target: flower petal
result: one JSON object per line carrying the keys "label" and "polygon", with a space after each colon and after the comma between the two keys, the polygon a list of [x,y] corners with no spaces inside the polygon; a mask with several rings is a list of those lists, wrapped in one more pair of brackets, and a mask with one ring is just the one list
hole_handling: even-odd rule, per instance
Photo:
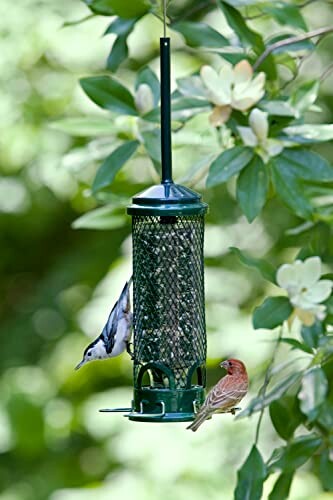
{"label": "flower petal", "polygon": [[145,83],[141,83],[143,84],[140,84],[137,90],[135,97],[135,102],[137,110],[142,114],[148,113],[150,111],[154,108],[154,97],[151,89],[149,85]]}
{"label": "flower petal", "polygon": [[276,139],[267,139],[265,146],[263,146],[266,150],[269,156],[272,157],[276,156],[281,153],[281,152],[284,148],[283,143],[280,141]]}
{"label": "flower petal", "polygon": [[269,126],[268,123],[268,113],[262,111],[256,108],[251,111],[249,118],[249,123],[253,131],[257,137],[259,142],[263,142],[267,139]]}
{"label": "flower petal", "polygon": [[236,85],[243,82],[251,80],[253,75],[253,71],[252,67],[248,61],[247,60],[243,60],[241,61],[235,65],[234,70],[234,84]]}
{"label": "flower petal", "polygon": [[281,288],[288,289],[291,285],[295,283],[296,279],[295,274],[295,270],[294,265],[288,264],[284,264],[277,269],[276,279],[277,283]]}
{"label": "flower petal", "polygon": [[307,259],[303,262],[303,266],[302,273],[303,274],[302,281],[302,286],[307,287],[307,288],[312,286],[320,279],[321,273],[321,260],[319,256],[315,256]]}
{"label": "flower petal", "polygon": [[253,132],[250,127],[243,127],[239,126],[237,128],[243,142],[246,146],[254,147],[258,145],[258,140],[256,136]]}
{"label": "flower petal", "polygon": [[213,126],[217,127],[223,125],[229,118],[232,111],[232,108],[229,106],[216,106],[213,110],[209,117],[209,121]]}
{"label": "flower petal", "polygon": [[305,298],[310,302],[315,303],[319,303],[327,299],[330,295],[332,290],[333,284],[332,280],[322,280],[316,283],[304,293]]}
{"label": "flower petal", "polygon": [[296,308],[295,311],[296,315],[305,326],[311,326],[314,324],[315,320],[315,315],[313,312],[305,311],[301,310],[303,309]]}
{"label": "flower petal", "polygon": [[230,104],[231,84],[225,80],[222,79],[212,67],[208,66],[203,66],[200,73],[203,82],[206,88],[208,89],[207,94],[208,99],[212,102],[217,105],[225,105]]}

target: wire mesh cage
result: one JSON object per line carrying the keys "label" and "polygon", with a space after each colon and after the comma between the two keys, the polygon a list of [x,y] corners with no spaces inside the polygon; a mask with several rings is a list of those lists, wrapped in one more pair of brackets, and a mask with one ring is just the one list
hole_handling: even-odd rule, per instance
{"label": "wire mesh cage", "polygon": [[202,403],[205,381],[206,340],[205,323],[203,250],[204,238],[204,214],[207,206],[200,201],[199,195],[181,186],[171,184],[152,188],[134,199],[134,204],[127,211],[132,215],[133,253],[134,336],[134,395],[133,410],[129,418],[136,420],[148,420],[161,419],[169,421],[192,420],[196,407]]}

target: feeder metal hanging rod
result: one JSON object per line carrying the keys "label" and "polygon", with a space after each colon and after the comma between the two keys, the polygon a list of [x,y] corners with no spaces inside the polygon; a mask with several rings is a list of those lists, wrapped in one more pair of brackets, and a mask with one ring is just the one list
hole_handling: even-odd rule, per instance
{"label": "feeder metal hanging rod", "polygon": [[170,82],[170,38],[166,37],[162,37],[160,40],[160,78],[161,100],[161,154],[162,176],[162,183],[165,184],[172,183],[172,161],[171,138],[171,105]]}

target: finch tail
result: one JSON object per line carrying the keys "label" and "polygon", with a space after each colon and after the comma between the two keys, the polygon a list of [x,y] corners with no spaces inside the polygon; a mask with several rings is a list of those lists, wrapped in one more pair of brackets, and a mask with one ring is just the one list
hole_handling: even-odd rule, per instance
{"label": "finch tail", "polygon": [[197,431],[197,430],[209,416],[210,415],[205,412],[201,412],[203,413],[198,413],[198,414],[195,419],[186,429],[192,430],[193,432]]}

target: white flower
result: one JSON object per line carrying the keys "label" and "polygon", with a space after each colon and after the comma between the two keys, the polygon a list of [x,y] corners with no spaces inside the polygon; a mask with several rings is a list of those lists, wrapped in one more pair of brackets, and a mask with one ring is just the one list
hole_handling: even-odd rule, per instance
{"label": "white flower", "polygon": [[267,162],[270,157],[278,155],[283,149],[283,143],[277,139],[268,138],[269,130],[268,118],[268,113],[255,108],[251,112],[249,116],[249,121],[250,127],[245,127],[241,126],[237,127],[243,142],[247,146],[258,148],[258,152],[264,161]]}
{"label": "white flower", "polygon": [[143,84],[140,84],[136,92],[135,99],[135,103],[136,107],[140,114],[145,114],[152,110],[154,107],[154,98],[153,93],[149,85],[145,83],[141,83]]}
{"label": "white flower", "polygon": [[227,121],[233,108],[240,111],[246,111],[261,99],[264,95],[265,73],[261,72],[257,76],[253,78],[253,69],[247,60],[242,60],[233,69],[230,65],[224,64],[218,74],[211,66],[203,66],[201,70],[201,77],[206,89],[206,96],[215,106],[211,119],[212,124],[216,126],[223,124]]}
{"label": "white flower", "polygon": [[309,325],[313,324],[316,318],[320,320],[324,319],[326,314],[326,306],[319,303],[327,299],[331,293],[333,285],[333,281],[329,280],[320,280],[321,274],[321,261],[319,256],[309,258],[304,261],[297,260],[292,264],[284,264],[278,269],[276,279],[279,286],[287,291],[291,303],[295,309],[295,313],[304,324]]}

